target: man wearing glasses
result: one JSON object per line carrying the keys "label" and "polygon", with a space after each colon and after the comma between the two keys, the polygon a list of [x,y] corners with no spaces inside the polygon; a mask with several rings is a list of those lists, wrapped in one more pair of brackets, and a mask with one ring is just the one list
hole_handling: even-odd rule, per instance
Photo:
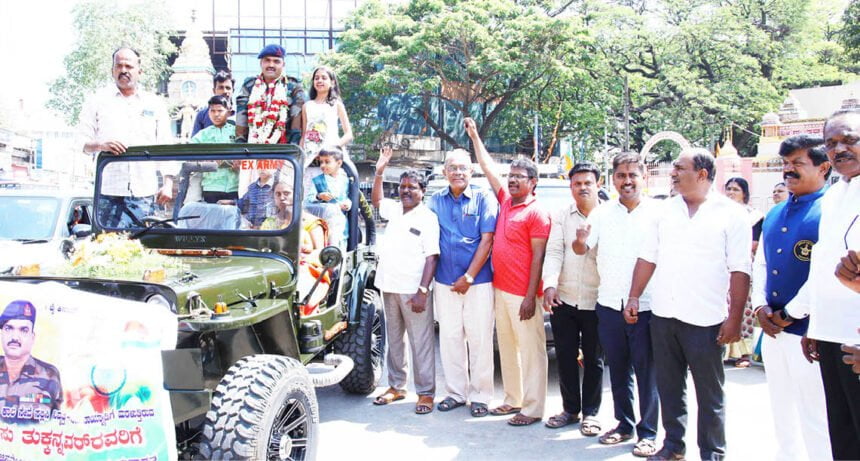
{"label": "man wearing glasses", "polygon": [[447,395],[436,407],[441,411],[448,411],[471,402],[470,411],[473,417],[486,416],[494,388],[493,337],[493,300],[492,273],[489,257],[493,242],[498,205],[487,189],[470,184],[472,165],[469,153],[460,148],[449,153],[444,164],[444,173],[450,186],[433,194],[428,207],[437,214],[440,226],[439,259],[435,274],[434,305],[435,315],[438,322],[441,360],[446,382],[445,387]]}
{"label": "man wearing glasses", "polygon": [[831,186],[822,199],[818,241],[811,255],[809,279],[795,298],[788,305],[776,322],[780,327],[785,328],[808,315],[810,320],[807,333],[801,343],[805,357],[811,362],[818,360],[824,388],[833,459],[860,459],[860,382],[849,365],[843,362],[843,353],[840,348],[843,343],[852,344],[857,342],[857,328],[860,324],[860,296],[837,278],[835,269],[848,250],[860,248],[860,231],[856,222],[860,204],[860,139],[860,110],[837,111],[824,124],[824,140],[830,162],[843,179]]}
{"label": "man wearing glasses", "polygon": [[541,420],[544,412],[547,384],[547,367],[546,340],[542,314],[538,308],[540,304],[542,264],[551,227],[550,217],[547,211],[539,207],[533,194],[538,181],[537,169],[534,163],[526,159],[518,159],[511,163],[506,188],[495,170],[495,164],[481,141],[474,119],[466,118],[464,122],[466,131],[475,148],[476,156],[500,204],[495,241],[493,246],[496,331],[499,345],[500,360],[505,398],[503,404],[490,412],[495,415],[516,414],[507,422],[514,426],[526,426]]}

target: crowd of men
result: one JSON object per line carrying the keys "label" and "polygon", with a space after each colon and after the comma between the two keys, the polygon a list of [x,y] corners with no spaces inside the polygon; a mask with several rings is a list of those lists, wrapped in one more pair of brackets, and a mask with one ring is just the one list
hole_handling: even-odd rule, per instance
{"label": "crowd of men", "polygon": [[[613,160],[613,179],[619,198],[598,204],[599,169],[589,163],[577,164],[569,172],[572,203],[551,215],[536,203],[537,167],[529,160],[515,160],[506,179],[498,174],[471,118],[464,125],[491,190],[473,185],[470,153],[459,149],[448,154],[443,169],[449,185],[423,202],[426,179],[410,171],[400,176],[400,203],[383,200],[381,178],[392,152],[383,150],[374,181],[373,202],[391,222],[380,248],[379,278],[385,301],[389,338],[389,388],[373,402],[382,405],[406,397],[406,337],[410,344],[415,385],[419,398],[415,412],[449,411],[468,404],[471,416],[510,415],[509,425],[526,426],[544,419],[548,364],[541,307],[549,312],[557,353],[563,409],[544,423],[555,429],[579,422],[581,432],[609,446],[635,439],[632,454],[656,460],[677,460],[686,456],[686,372],[691,372],[698,405],[698,446],[701,459],[721,459],[726,455],[723,347],[739,339],[742,314],[749,295],[764,333],[763,350],[781,458],[860,459],[860,352],[857,347],[860,322],[860,223],[860,111],[840,111],[826,120],[823,139],[791,138],[780,149],[788,198],[768,212],[753,265],[751,232],[746,211],[714,190],[714,157],[704,149],[685,149],[673,163],[672,184],[677,195],[660,203],[643,194],[645,167],[637,154],[622,153]],[[158,98],[137,88],[141,60],[135,51],[123,47],[113,54],[114,86],[89,99],[80,117],[86,152],[124,153],[128,145],[160,143],[172,133],[166,110]],[[134,164],[111,174],[103,192],[112,197],[111,207],[98,209],[100,221],[121,220],[128,211],[147,210],[173,196],[169,174],[160,186]],[[292,93],[294,86],[282,75],[283,55],[261,52],[261,80]],[[604,365],[609,371],[616,424],[605,430],[597,419]],[[445,398],[435,403],[433,319],[438,322]],[[504,399],[493,408],[493,328],[498,339]],[[246,110],[238,108],[236,136],[248,135]],[[294,125],[285,118],[277,142],[293,138]],[[831,167],[842,177],[835,185],[825,186]],[[655,440],[660,419],[666,435],[661,445]],[[581,350],[583,366],[581,383],[577,361]],[[433,307],[426,302],[432,288]]]}
{"label": "crowd of men", "polygon": [[[397,230],[380,243],[380,272],[412,271],[413,282],[400,287],[399,311],[387,315],[408,317],[426,326],[437,320],[446,396],[435,407],[444,412],[468,404],[472,416],[513,415],[507,422],[516,427],[542,421],[547,387],[546,340],[538,305],[549,311],[557,356],[563,411],[546,419],[545,426],[555,429],[579,422],[581,433],[609,446],[635,439],[631,453],[654,460],[677,460],[686,457],[686,378],[689,370],[696,389],[699,456],[705,460],[726,457],[724,348],[739,339],[744,307],[750,299],[765,335],[762,346],[778,444],[777,459],[859,459],[860,451],[860,368],[857,345],[860,325],[860,225],[856,224],[860,203],[860,111],[839,111],[827,120],[823,139],[802,135],[786,139],[780,149],[787,197],[768,212],[754,259],[748,210],[714,190],[715,158],[702,148],[685,149],[673,164],[672,185],[676,196],[660,202],[644,195],[645,166],[636,153],[621,153],[613,159],[613,182],[619,198],[598,203],[599,168],[589,163],[576,164],[569,172],[572,203],[550,215],[536,203],[537,167],[529,160],[515,160],[504,183],[470,119],[464,125],[491,190],[470,183],[472,169],[468,151],[453,151],[447,156],[443,170],[450,186],[431,195],[425,208],[418,199],[414,172],[403,173],[400,192],[410,197],[396,213],[386,212]],[[407,335],[413,351],[429,351],[427,335],[408,335],[409,325],[388,333],[400,344],[389,361],[390,387],[373,402],[380,406],[406,397],[405,343]],[[426,378],[432,353],[426,352],[412,357],[419,397],[416,413],[429,413],[436,385]],[[605,431],[596,417],[600,408],[603,367],[608,366],[616,423]],[[495,322],[504,392],[502,403],[492,409],[492,341]],[[439,234],[438,243],[403,252],[412,232],[414,237]],[[382,150],[373,193],[381,195],[381,177],[392,153]],[[426,295],[435,269],[434,306],[425,309]],[[657,444],[657,424],[661,419],[666,438]],[[826,186],[832,168],[840,174],[839,182]],[[408,217],[418,208],[423,221]]]}

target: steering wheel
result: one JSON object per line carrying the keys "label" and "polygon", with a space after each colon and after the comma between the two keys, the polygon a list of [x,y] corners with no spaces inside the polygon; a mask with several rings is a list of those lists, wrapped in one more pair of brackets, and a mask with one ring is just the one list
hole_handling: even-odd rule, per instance
{"label": "steering wheel", "polygon": [[162,227],[167,228],[176,228],[175,220],[172,218],[160,218],[156,216],[148,216],[141,218],[140,222],[148,228]]}

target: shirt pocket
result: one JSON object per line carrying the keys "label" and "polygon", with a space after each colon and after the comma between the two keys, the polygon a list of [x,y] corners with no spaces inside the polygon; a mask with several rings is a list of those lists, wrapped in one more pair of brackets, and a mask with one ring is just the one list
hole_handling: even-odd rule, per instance
{"label": "shirt pocket", "polygon": [[459,227],[460,232],[464,240],[470,243],[480,239],[481,235],[480,229],[481,217],[476,209],[470,209],[468,207],[463,209]]}
{"label": "shirt pocket", "polygon": [[529,224],[527,219],[527,215],[524,213],[520,215],[509,219],[503,223],[505,231],[505,238],[509,241],[520,242],[525,241],[529,241]]}

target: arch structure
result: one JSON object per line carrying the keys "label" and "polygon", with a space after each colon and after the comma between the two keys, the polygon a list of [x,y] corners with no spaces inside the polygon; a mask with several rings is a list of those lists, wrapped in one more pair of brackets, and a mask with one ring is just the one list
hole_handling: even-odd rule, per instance
{"label": "arch structure", "polygon": [[675,142],[677,144],[684,150],[692,147],[690,143],[679,133],[672,131],[661,131],[652,136],[645,144],[640,152],[640,158],[645,159],[650,152],[654,145],[661,141],[667,140]]}

